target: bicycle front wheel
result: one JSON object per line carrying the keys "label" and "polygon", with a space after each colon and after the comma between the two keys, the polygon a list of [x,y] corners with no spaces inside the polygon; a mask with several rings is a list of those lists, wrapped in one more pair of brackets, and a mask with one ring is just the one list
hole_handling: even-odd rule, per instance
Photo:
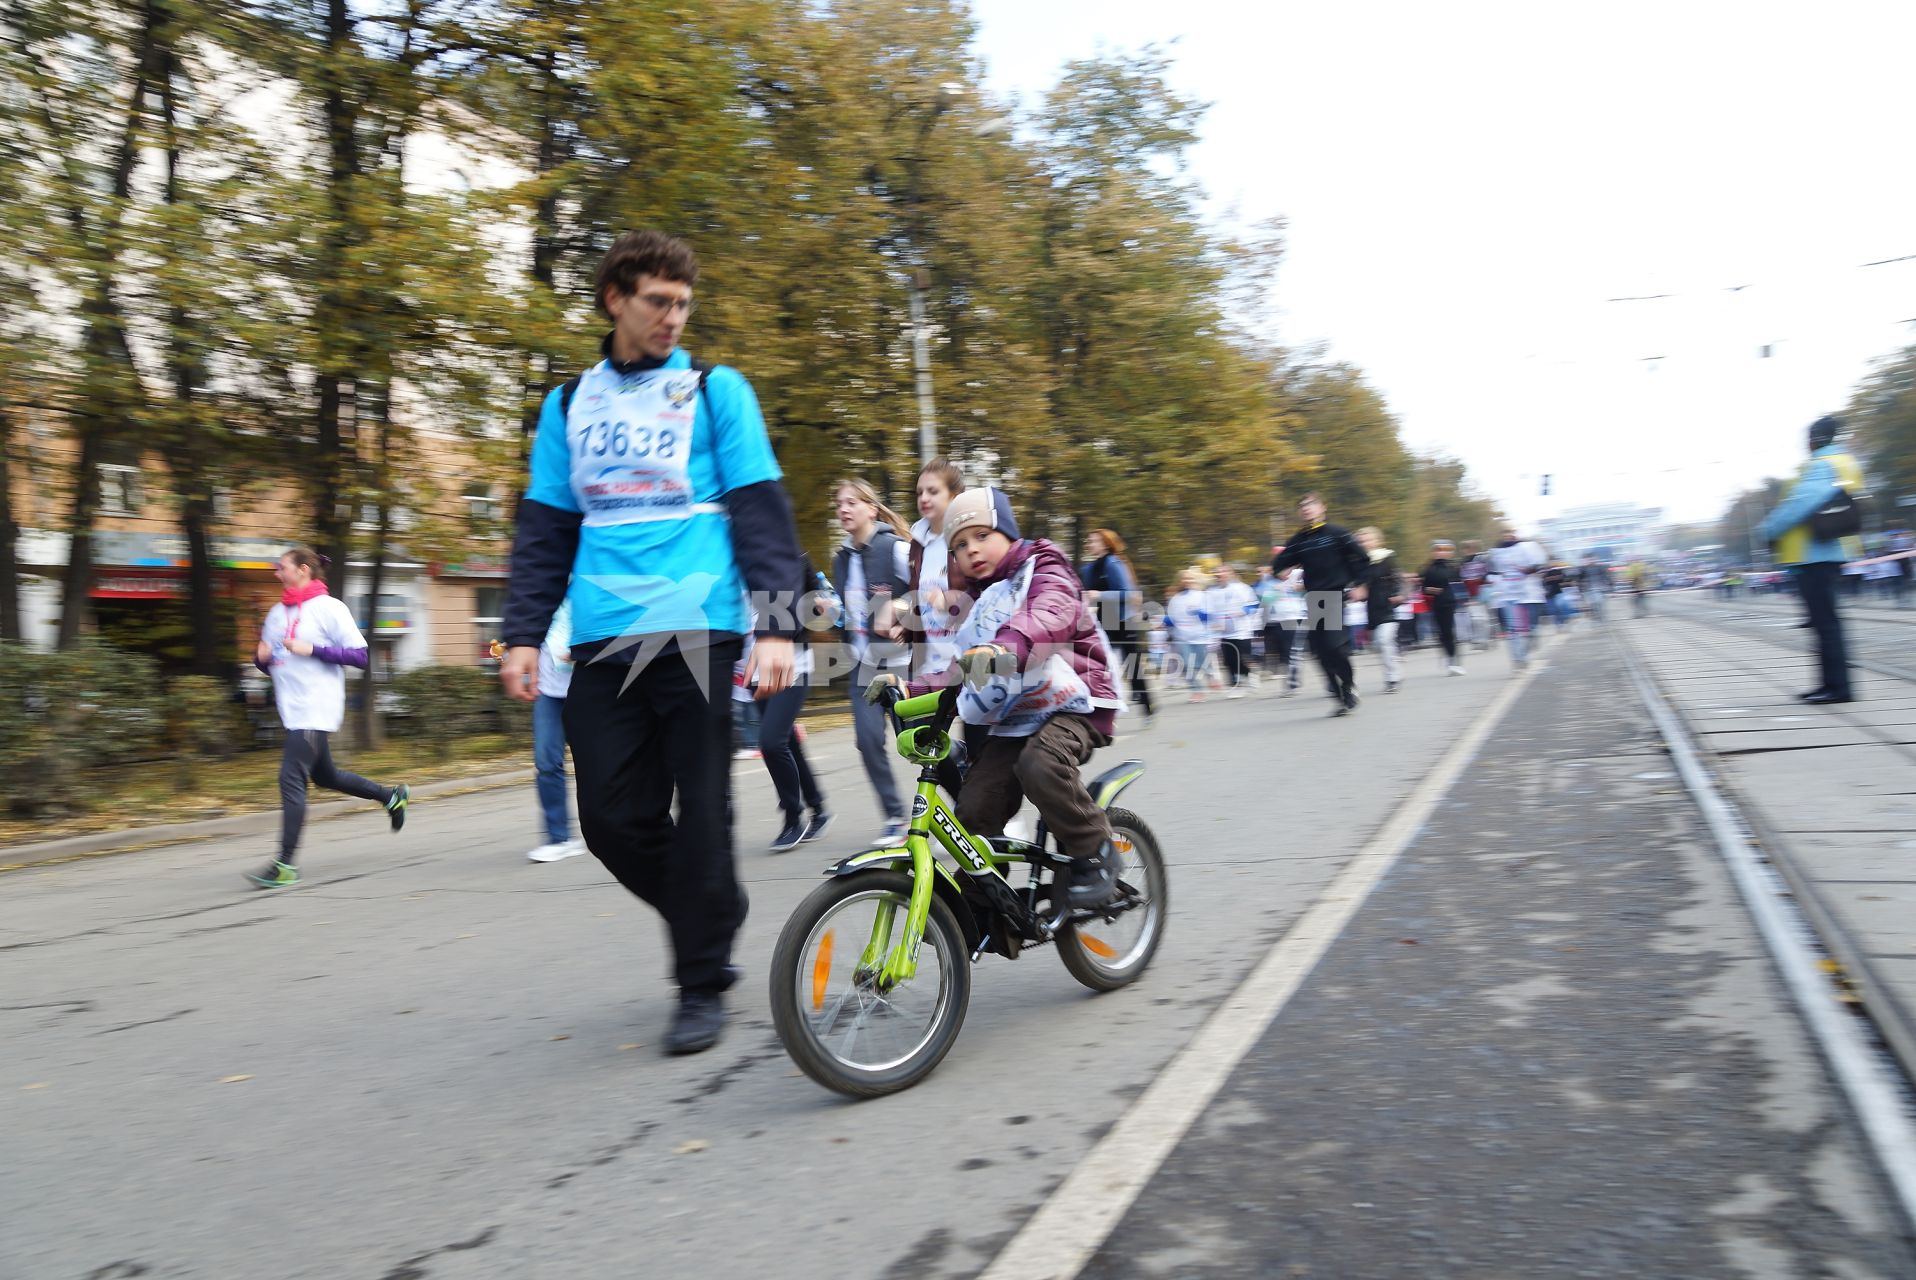
{"label": "bicycle front wheel", "polygon": [[934,894],[914,977],[887,987],[878,973],[890,944],[904,935],[913,877],[901,871],[877,870],[826,882],[810,895],[786,923],[775,950],[771,971],[771,1004],[775,1028],[789,1055],[809,1077],[828,1088],[853,1097],[877,1097],[907,1088],[929,1075],[954,1044],[968,1009],[970,962],[962,930],[948,905]]}

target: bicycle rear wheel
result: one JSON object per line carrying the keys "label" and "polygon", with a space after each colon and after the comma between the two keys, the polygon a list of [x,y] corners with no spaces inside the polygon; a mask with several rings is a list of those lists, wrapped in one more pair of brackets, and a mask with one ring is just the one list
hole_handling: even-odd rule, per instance
{"label": "bicycle rear wheel", "polygon": [[801,903],[780,934],[771,969],[771,1004],[775,1028],[788,1053],[802,1070],[821,1085],[854,1097],[875,1097],[909,1088],[931,1072],[954,1044],[968,1009],[970,961],[962,930],[947,904],[934,894],[914,977],[885,990],[866,952],[875,938],[894,939],[903,936],[913,877],[901,871],[877,870],[828,881]]}
{"label": "bicycle rear wheel", "polygon": [[1131,984],[1143,973],[1161,943],[1168,909],[1168,879],[1163,858],[1153,834],[1134,812],[1115,808],[1109,811],[1116,847],[1126,864],[1120,882],[1136,892],[1140,904],[1107,919],[1096,919],[1062,928],[1056,940],[1061,960],[1074,978],[1096,991],[1110,991]]}

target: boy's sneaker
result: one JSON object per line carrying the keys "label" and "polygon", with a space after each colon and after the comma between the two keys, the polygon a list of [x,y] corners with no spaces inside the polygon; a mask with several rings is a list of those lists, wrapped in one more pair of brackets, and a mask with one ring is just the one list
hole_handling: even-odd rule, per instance
{"label": "boy's sneaker", "polygon": [[409,802],[409,786],[402,784],[395,788],[384,806],[388,813],[392,832],[399,832],[405,824],[407,807]]}
{"label": "boy's sneaker", "polygon": [[247,873],[246,879],[257,887],[269,889],[287,887],[298,883],[300,878],[297,868],[293,865],[275,860],[259,872]]}
{"label": "boy's sneaker", "polygon": [[828,811],[821,809],[817,809],[809,823],[805,826],[800,842],[810,842],[823,836],[833,821],[833,815]]}
{"label": "boy's sneaker", "polygon": [[771,852],[785,852],[797,846],[805,837],[806,825],[802,820],[802,813],[787,814],[781,830],[768,845]]}
{"label": "boy's sneaker", "polygon": [[1119,896],[1118,880],[1123,871],[1122,858],[1111,842],[1106,841],[1095,856],[1070,860],[1067,901],[1072,910],[1088,910],[1107,904]]}

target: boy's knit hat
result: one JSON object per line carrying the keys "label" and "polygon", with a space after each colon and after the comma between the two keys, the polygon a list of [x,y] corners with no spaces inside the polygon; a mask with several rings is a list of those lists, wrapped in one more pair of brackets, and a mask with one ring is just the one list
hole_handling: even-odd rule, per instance
{"label": "boy's knit hat", "polygon": [[[968,528],[994,529],[1004,532],[1000,520],[992,489],[988,487],[968,488],[953,498],[946,511],[943,527],[943,535],[948,545],[954,541],[959,533]],[[1016,537],[1013,533],[1007,532],[1007,537]]]}

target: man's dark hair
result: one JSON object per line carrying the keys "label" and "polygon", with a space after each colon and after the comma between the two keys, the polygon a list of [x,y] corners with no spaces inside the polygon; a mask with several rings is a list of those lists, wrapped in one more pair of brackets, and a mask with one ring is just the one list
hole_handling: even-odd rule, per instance
{"label": "man's dark hair", "polygon": [[1297,500],[1297,505],[1301,507],[1304,503],[1313,501],[1317,502],[1321,505],[1326,505],[1320,494],[1315,491],[1309,491],[1302,494]]}
{"label": "man's dark hair", "polygon": [[1809,430],[1809,438],[1812,451],[1826,447],[1833,442],[1842,431],[1842,421],[1834,415],[1825,415],[1812,424]]}
{"label": "man's dark hair", "polygon": [[688,285],[696,285],[699,265],[692,248],[684,241],[655,230],[625,233],[613,244],[599,264],[593,283],[595,306],[609,316],[605,303],[606,290],[615,289],[624,295],[633,293],[641,276],[649,275]]}

